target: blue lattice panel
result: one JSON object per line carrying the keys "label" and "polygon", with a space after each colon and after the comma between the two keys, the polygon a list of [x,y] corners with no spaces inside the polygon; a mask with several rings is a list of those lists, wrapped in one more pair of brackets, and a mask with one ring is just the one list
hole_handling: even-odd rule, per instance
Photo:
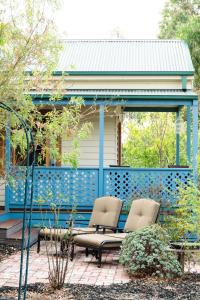
{"label": "blue lattice panel", "polygon": [[190,169],[152,169],[143,169],[121,168],[110,168],[104,170],[104,193],[107,195],[112,195],[120,198],[127,202],[133,199],[144,197],[160,200],[163,204],[167,204],[174,201],[177,189],[181,182],[186,184],[188,180],[192,178],[192,170]]}
{"label": "blue lattice panel", "polygon": [[[89,207],[93,206],[93,202],[98,196],[98,169],[92,169],[86,168],[76,169],[53,167],[36,167],[34,173],[34,205],[38,206],[38,201],[44,205],[51,205],[51,203],[59,204],[63,207],[73,206],[74,205],[80,207]],[[10,207],[18,206],[22,206],[24,199],[24,179],[19,177],[15,180],[15,184],[10,189]]]}
{"label": "blue lattice panel", "polygon": [[[142,197],[148,197],[162,201],[166,205],[174,200],[174,196],[180,183],[181,182],[186,183],[192,176],[192,169],[143,169],[121,168],[104,168],[104,195],[114,195],[128,202],[129,200]],[[99,173],[98,168],[80,168],[76,170],[68,168],[56,167],[36,167],[34,175],[34,205],[38,205],[38,200],[44,204],[49,206],[52,203],[61,204],[62,207],[72,206],[74,204],[79,207],[86,208],[92,207],[94,201],[98,196],[99,187],[98,186],[98,177]],[[9,190],[9,199],[10,207],[23,207],[24,196],[25,168],[20,168],[19,172],[15,172]],[[30,178],[29,180],[29,188],[30,186]]]}
{"label": "blue lattice panel", "polygon": [[29,167],[11,167],[9,171],[7,188],[9,197],[9,204],[10,204],[12,200],[12,203],[17,203],[20,205],[24,205],[25,186],[26,174],[28,174],[27,178],[28,182],[27,189],[27,204],[30,200],[30,194],[31,182],[29,174],[30,174],[31,170],[31,168]]}

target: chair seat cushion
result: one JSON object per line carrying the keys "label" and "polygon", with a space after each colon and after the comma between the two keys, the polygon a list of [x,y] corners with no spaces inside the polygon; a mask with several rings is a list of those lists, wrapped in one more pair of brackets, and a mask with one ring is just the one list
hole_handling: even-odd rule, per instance
{"label": "chair seat cushion", "polygon": [[[49,240],[50,236],[52,239],[55,239],[57,236],[59,240],[62,239],[67,238],[69,234],[69,230],[68,229],[52,228],[45,228],[40,230],[40,237],[48,238]],[[91,234],[96,232],[96,228],[92,227],[87,227],[83,228],[73,228],[71,232],[72,236],[74,236],[78,234]]]}
{"label": "chair seat cushion", "polygon": [[94,233],[96,234],[92,234],[86,235],[88,234],[79,235],[75,236],[74,239],[75,244],[85,247],[97,247],[97,248],[101,246],[106,248],[110,248],[115,247],[121,244],[121,243],[126,236],[128,234],[124,233],[118,233],[102,234]]}

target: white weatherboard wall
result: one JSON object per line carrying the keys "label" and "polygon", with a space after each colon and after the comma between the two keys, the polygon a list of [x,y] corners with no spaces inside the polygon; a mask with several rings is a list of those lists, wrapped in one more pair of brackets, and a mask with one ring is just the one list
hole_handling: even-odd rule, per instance
{"label": "white weatherboard wall", "polygon": [[[182,89],[182,76],[66,76],[65,81],[65,87],[68,91],[68,89],[162,89]],[[193,82],[193,76],[187,76],[187,89],[193,89],[192,80]],[[49,87],[53,88],[55,83],[61,78],[54,77],[51,83],[50,83]]]}
{"label": "white weatherboard wall", "polygon": [[[67,90],[74,90],[72,89],[79,90],[84,89],[88,90],[103,89],[103,90],[108,89],[143,89],[148,90],[148,89],[152,90],[156,89],[160,90],[165,89],[177,89],[182,90],[182,76],[88,76],[69,76],[64,77],[63,88]],[[48,85],[50,90],[56,88],[60,81],[60,77],[55,76],[51,80]],[[187,76],[187,89],[193,89],[193,76]],[[34,90],[34,85],[32,85],[32,89]]]}
{"label": "white weatherboard wall", "polygon": [[[93,125],[92,131],[88,139],[80,142],[80,154],[79,167],[98,167],[99,163],[99,119],[96,114],[95,116],[91,121]],[[113,164],[116,165],[117,163],[117,117],[115,116],[112,117],[105,115],[105,119],[104,142],[104,166],[108,166]],[[72,149],[71,146],[71,140],[65,138],[67,137],[63,137],[62,142],[62,153],[68,152]]]}

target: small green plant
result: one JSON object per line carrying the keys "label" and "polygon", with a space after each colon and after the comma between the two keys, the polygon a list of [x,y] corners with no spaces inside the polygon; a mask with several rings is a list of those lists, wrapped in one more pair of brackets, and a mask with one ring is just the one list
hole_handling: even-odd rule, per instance
{"label": "small green plant", "polygon": [[163,278],[173,278],[178,277],[182,275],[181,267],[174,254],[167,250],[169,243],[170,238],[165,230],[159,225],[155,224],[155,225],[145,227],[138,230],[134,232],[128,234],[128,235],[123,242],[120,254],[120,263],[127,267],[128,272],[133,275],[138,277],[153,276]]}
{"label": "small green plant", "polygon": [[[59,289],[63,287],[65,280],[68,267],[69,258],[71,250],[72,234],[72,222],[68,221],[68,229],[63,236],[61,227],[59,225],[60,208],[53,204],[52,208],[52,212],[54,216],[54,223],[56,227],[49,227],[50,232],[49,236],[49,240],[45,238],[45,247],[48,260],[49,274],[49,280],[50,286],[54,289]],[[60,251],[60,243],[64,241],[64,246],[63,251]]]}
{"label": "small green plant", "polygon": [[174,210],[173,214],[166,217],[165,222],[165,227],[171,237],[172,241],[186,241],[189,234],[194,234],[198,236],[198,240],[200,235],[200,192],[195,184],[190,180],[187,185],[180,183],[176,197],[176,201]]}
{"label": "small green plant", "polygon": [[[54,289],[61,289],[64,284],[68,268],[68,264],[71,251],[72,238],[73,220],[76,213],[76,199],[73,199],[73,205],[71,213],[68,217],[67,225],[67,229],[63,233],[63,227],[60,223],[61,211],[62,204],[69,204],[69,199],[64,197],[61,193],[57,195],[56,199],[54,199],[52,191],[47,193],[47,199],[40,198],[36,201],[40,209],[44,238],[45,250],[46,256],[47,254],[49,272],[48,277],[50,286]],[[47,211],[43,210],[43,205],[47,204],[49,209]]]}

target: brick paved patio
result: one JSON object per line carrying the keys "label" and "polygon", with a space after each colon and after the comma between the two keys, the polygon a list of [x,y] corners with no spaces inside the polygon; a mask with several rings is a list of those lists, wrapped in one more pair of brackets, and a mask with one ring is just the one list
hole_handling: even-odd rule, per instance
{"label": "brick paved patio", "polygon": [[[97,268],[96,259],[92,256],[86,257],[83,251],[79,248],[76,252],[76,256],[73,262],[69,262],[68,272],[66,278],[66,283],[78,283],[82,284],[103,285],[109,285],[113,283],[124,283],[130,281],[130,279],[123,267],[118,263],[118,252],[111,251],[109,252],[104,252],[102,260],[103,264],[101,268]],[[29,274],[29,278],[28,283],[37,283],[35,282],[48,283],[48,268],[47,257],[45,253],[44,241],[41,245],[41,249],[40,254],[37,254],[36,249],[36,245],[32,247],[30,253]],[[18,286],[20,254],[19,251],[18,253],[13,255],[1,262],[0,267],[0,286]],[[191,266],[190,272],[200,272],[200,264],[195,266]]]}
{"label": "brick paved patio", "polygon": [[[66,278],[66,283],[94,284],[99,285],[108,285],[114,283],[124,283],[130,281],[129,277],[124,269],[118,262],[118,253],[113,251],[103,254],[102,262],[103,262],[102,268],[97,267],[96,259],[91,255],[85,258],[85,254],[81,248],[77,249],[75,258],[73,262],[69,262],[68,272]],[[36,249],[36,245],[31,248],[30,253],[29,274],[29,278],[28,283],[33,283],[40,282],[44,283],[48,282],[48,266],[47,257],[45,251],[44,243],[41,243],[41,249],[40,254],[37,254]],[[19,252],[11,256],[5,260],[1,262],[0,267],[0,286],[18,286],[19,268],[20,256]]]}

